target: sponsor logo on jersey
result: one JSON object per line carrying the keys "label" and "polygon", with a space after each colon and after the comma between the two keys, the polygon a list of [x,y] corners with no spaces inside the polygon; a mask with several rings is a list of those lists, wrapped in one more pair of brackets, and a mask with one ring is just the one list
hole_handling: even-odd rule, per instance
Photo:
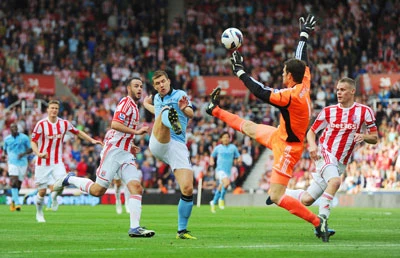
{"label": "sponsor logo on jersey", "polygon": [[357,129],[357,125],[352,123],[330,123],[330,127],[332,128],[339,129],[346,129],[355,130]]}
{"label": "sponsor logo on jersey", "polygon": [[47,135],[47,138],[50,139],[58,139],[62,138],[63,134],[55,134],[53,135]]}

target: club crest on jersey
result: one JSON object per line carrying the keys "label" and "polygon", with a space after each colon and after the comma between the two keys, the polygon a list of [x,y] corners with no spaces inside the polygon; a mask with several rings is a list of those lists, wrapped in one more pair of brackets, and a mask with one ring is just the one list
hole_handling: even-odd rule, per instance
{"label": "club crest on jersey", "polygon": [[357,116],[355,115],[352,116],[352,120],[353,122],[357,121]]}
{"label": "club crest on jersey", "polygon": [[123,120],[125,120],[125,114],[121,113],[118,114],[118,119]]}
{"label": "club crest on jersey", "polygon": [[100,175],[103,177],[105,177],[106,173],[106,171],[101,171]]}

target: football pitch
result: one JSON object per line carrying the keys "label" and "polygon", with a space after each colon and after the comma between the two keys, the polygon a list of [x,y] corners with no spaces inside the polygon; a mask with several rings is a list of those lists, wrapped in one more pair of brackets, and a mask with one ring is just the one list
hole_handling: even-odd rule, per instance
{"label": "football pitch", "polygon": [[[154,238],[130,238],[127,233],[129,228],[129,215],[125,213],[117,216],[113,205],[85,206],[60,206],[57,212],[45,211],[46,223],[37,223],[35,219],[35,205],[23,206],[22,212],[10,212],[8,206],[0,205],[1,218],[0,237],[0,257],[178,257],[182,258],[195,257],[311,257],[400,257],[400,209],[343,208],[337,207],[333,209],[329,223],[330,227],[336,230],[336,235],[332,236],[329,243],[324,243],[313,235],[313,226],[277,207],[228,207],[224,210],[217,209],[216,215],[211,213],[208,206],[194,207],[188,228],[199,240],[175,240],[177,224],[177,206],[167,205],[143,205],[141,225],[156,231]],[[317,212],[317,207],[312,207],[313,212]]]}

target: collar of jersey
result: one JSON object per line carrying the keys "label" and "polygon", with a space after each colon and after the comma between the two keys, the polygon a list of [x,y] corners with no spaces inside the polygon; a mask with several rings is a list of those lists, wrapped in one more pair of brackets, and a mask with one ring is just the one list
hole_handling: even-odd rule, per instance
{"label": "collar of jersey", "polygon": [[163,100],[165,96],[170,95],[172,95],[172,92],[175,90],[171,87],[170,86],[170,90],[166,95],[165,94],[162,98],[160,94],[161,101],[162,100]]}

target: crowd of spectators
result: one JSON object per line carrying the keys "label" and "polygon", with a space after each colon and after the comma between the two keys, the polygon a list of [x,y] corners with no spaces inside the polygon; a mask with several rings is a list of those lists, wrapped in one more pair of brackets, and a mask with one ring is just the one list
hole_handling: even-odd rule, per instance
{"label": "crowd of spectators", "polygon": [[[0,122],[1,138],[9,134],[9,124],[14,121],[18,123],[20,130],[29,134],[38,120],[43,118],[45,110],[34,99],[49,100],[52,96],[40,95],[35,87],[27,87],[21,77],[21,73],[36,73],[56,76],[72,91],[78,101],[66,96],[61,98],[60,116],[73,122],[77,128],[84,130],[100,140],[104,137],[119,99],[126,94],[123,83],[126,78],[140,75],[145,81],[146,94],[153,93],[150,77],[155,70],[162,69],[167,71],[175,88],[187,90],[195,109],[195,117],[189,124],[188,141],[196,175],[212,176],[212,168],[208,167],[209,155],[216,143],[220,132],[228,129],[235,143],[246,157],[247,162],[236,168],[238,177],[236,184],[240,186],[253,163],[263,149],[253,141],[230,129],[204,112],[208,97],[195,95],[193,80],[196,76],[219,75],[232,75],[229,58],[231,54],[218,43],[221,33],[226,27],[237,27],[243,31],[244,43],[240,50],[245,59],[246,68],[253,77],[274,88],[281,87],[281,73],[283,61],[293,56],[298,34],[297,19],[311,11],[319,18],[317,30],[310,40],[310,62],[312,66],[312,95],[315,110],[335,102],[334,87],[338,78],[345,76],[354,78],[363,73],[398,73],[400,69],[400,0],[347,0],[332,4],[328,1],[309,1],[308,5],[302,2],[285,0],[243,1],[207,0],[198,1],[186,0],[184,12],[174,18],[169,16],[168,0],[135,1],[87,0],[81,1],[47,0],[14,1],[5,0],[0,2]],[[156,160],[147,149],[148,135],[135,139],[142,151],[136,157],[143,172],[146,188],[172,189],[176,188],[173,176],[166,165]],[[76,170],[80,176],[94,177],[98,159],[99,150],[76,139],[67,139],[64,159],[70,170]],[[270,108],[253,111],[259,103],[254,99],[243,106],[243,98],[226,96],[221,105],[245,118],[268,124],[276,123],[276,114]],[[377,110],[380,125],[386,123],[387,131],[399,132],[397,109],[387,107],[381,112]],[[382,130],[382,143],[368,151],[385,153],[385,126]],[[368,105],[372,99],[380,97],[378,92],[369,92],[360,101]],[[152,125],[152,116],[141,107],[142,123]],[[389,89],[391,98],[399,97],[400,87],[399,81]],[[29,107],[24,114],[19,106],[8,108],[19,100],[25,100]],[[24,186],[32,187],[32,179],[28,177]],[[390,143],[398,147],[398,136]],[[351,164],[348,174],[358,170]],[[374,166],[368,161],[371,171]],[[380,170],[381,175],[388,174]]]}

